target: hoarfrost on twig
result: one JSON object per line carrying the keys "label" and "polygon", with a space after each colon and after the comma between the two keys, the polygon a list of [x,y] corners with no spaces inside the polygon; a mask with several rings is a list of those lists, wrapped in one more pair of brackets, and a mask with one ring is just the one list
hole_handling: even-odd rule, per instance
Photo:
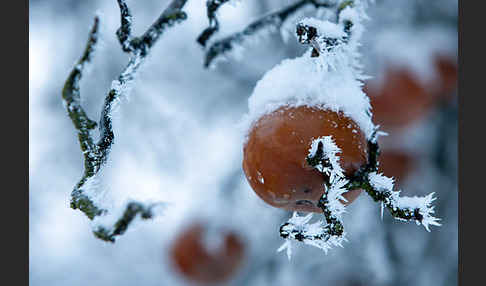
{"label": "hoarfrost on twig", "polygon": [[[121,27],[116,32],[123,51],[130,54],[129,62],[117,79],[113,81],[110,90],[105,98],[100,118],[99,124],[89,118],[81,105],[79,82],[86,64],[91,61],[99,36],[99,16],[96,16],[84,53],[71,72],[67,79],[62,92],[62,96],[68,113],[78,134],[78,138],[84,158],[84,174],[73,190],[71,196],[71,208],[81,210],[91,221],[96,217],[109,215],[109,210],[100,206],[97,200],[104,195],[89,189],[94,187],[93,183],[106,163],[114,141],[114,134],[112,124],[112,115],[119,103],[121,98],[128,95],[136,77],[138,71],[150,49],[165,30],[176,23],[186,19],[186,14],[181,11],[187,0],[173,0],[143,35],[139,37],[132,37],[131,32],[132,18],[125,0],[118,0],[121,16]],[[115,219],[111,227],[96,225],[93,233],[99,238],[106,241],[114,242],[114,237],[123,234],[133,220],[139,215],[144,219],[152,217],[152,209],[156,204],[146,204],[139,202],[130,202],[125,207],[119,219]],[[96,144],[92,132],[98,126],[100,137]]]}

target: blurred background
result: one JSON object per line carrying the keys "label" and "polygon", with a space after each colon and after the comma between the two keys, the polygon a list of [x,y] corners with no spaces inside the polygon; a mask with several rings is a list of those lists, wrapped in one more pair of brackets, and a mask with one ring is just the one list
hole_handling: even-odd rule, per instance
{"label": "blurred background", "polygon": [[[75,131],[62,103],[61,92],[65,80],[84,48],[95,12],[101,14],[101,44],[81,83],[82,103],[91,119],[98,119],[105,95],[129,59],[120,49],[115,33],[119,26],[119,10],[115,0],[64,0],[54,1],[30,0],[29,35],[29,285],[194,285],[204,283],[211,285],[316,285],[354,286],[389,285],[457,285],[458,222],[457,149],[457,0],[377,0],[369,8],[362,48],[364,69],[371,78],[365,86],[373,107],[374,120],[389,136],[379,138],[382,151],[380,168],[387,176],[394,176],[403,195],[423,195],[436,191],[436,215],[442,219],[442,227],[433,227],[430,233],[415,224],[396,221],[387,212],[380,220],[380,206],[364,193],[350,206],[344,220],[348,240],[342,248],[331,249],[328,254],[310,246],[296,244],[291,262],[283,253],[275,252],[283,242],[278,233],[279,227],[292,213],[269,206],[257,197],[247,182],[241,167],[243,138],[237,125],[247,110],[247,99],[263,74],[284,59],[300,56],[306,48],[298,44],[292,34],[293,22],[286,23],[280,31],[271,31],[246,45],[238,58],[229,58],[212,69],[203,69],[204,52],[195,40],[208,24],[204,0],[189,0],[184,10],[188,13],[188,20],[168,30],[156,44],[138,76],[132,91],[114,115],[115,144],[110,159],[97,187],[109,196],[167,202],[161,215],[149,221],[136,221],[114,245],[97,239],[92,235],[90,222],[81,211],[69,208],[70,192],[83,173],[83,161]],[[296,1],[245,0],[222,6],[218,13],[221,28],[214,38],[220,38],[240,30],[265,13],[287,6]],[[133,13],[135,35],[141,34],[165,8],[169,1],[127,1]],[[296,17],[326,15],[310,7]]]}

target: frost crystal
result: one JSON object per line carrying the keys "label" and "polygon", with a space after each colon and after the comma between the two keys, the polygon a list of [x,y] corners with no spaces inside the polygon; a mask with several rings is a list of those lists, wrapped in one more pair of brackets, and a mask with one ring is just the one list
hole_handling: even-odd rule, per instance
{"label": "frost crystal", "polygon": [[368,175],[371,186],[375,189],[379,191],[389,190],[390,191],[393,189],[394,185],[394,179],[392,178],[387,177],[382,174],[378,174],[375,172],[373,172]]}
{"label": "frost crystal", "polygon": [[324,184],[323,187],[325,191],[323,196],[324,206],[330,213],[325,215],[327,221],[319,220],[313,223],[309,223],[312,218],[313,214],[311,213],[305,216],[299,216],[296,211],[287,222],[281,226],[280,233],[287,240],[277,251],[287,250],[287,255],[290,261],[292,247],[291,240],[296,240],[321,249],[327,254],[327,251],[334,246],[338,246],[342,247],[342,242],[346,240],[344,230],[339,234],[335,234],[336,228],[336,224],[342,224],[339,220],[345,211],[345,207],[342,202],[347,200],[342,196],[347,190],[345,187],[348,182],[339,163],[339,157],[337,154],[342,151],[335,143],[331,136],[324,136],[312,141],[309,153],[308,158],[312,158],[321,157],[318,164],[314,166],[315,168],[329,177],[329,184]]}
{"label": "frost crystal", "polygon": [[343,37],[346,35],[341,26],[335,23],[332,23],[328,21],[325,21],[319,20],[315,18],[305,18],[300,21],[300,23],[309,26],[315,27],[317,30],[318,35],[322,36],[323,37],[327,37],[336,38]]}
{"label": "frost crystal", "polygon": [[434,210],[434,206],[432,206],[432,202],[436,200],[434,197],[434,192],[424,197],[420,197],[416,196],[412,197],[405,197],[407,196],[400,197],[400,191],[393,191],[394,184],[393,179],[377,173],[373,172],[368,175],[369,181],[372,187],[379,192],[381,192],[386,197],[382,203],[381,217],[383,214],[383,205],[384,205],[393,211],[401,211],[405,213],[406,219],[397,215],[396,219],[406,221],[415,220],[418,225],[423,225],[426,230],[430,232],[429,225],[441,226],[438,222],[440,219],[433,216]]}
{"label": "frost crystal", "polygon": [[311,213],[305,216],[299,216],[297,212],[294,212],[292,216],[287,223],[282,226],[282,231],[289,233],[289,236],[276,252],[280,252],[285,250],[289,260],[291,259],[292,249],[292,239],[297,240],[309,245],[320,248],[327,254],[328,250],[334,246],[338,246],[342,247],[342,242],[346,241],[344,232],[341,236],[331,236],[327,233],[326,224],[323,220],[319,220],[313,223],[308,223],[312,218],[313,214]]}
{"label": "frost crystal", "polygon": [[[265,74],[257,83],[249,100],[249,112],[244,118],[242,124],[243,129],[248,130],[262,116],[285,106],[291,107],[306,106],[320,108],[342,113],[356,122],[365,135],[369,138],[374,130],[374,125],[371,120],[370,103],[369,99],[362,90],[362,80],[366,78],[362,73],[358,59],[360,55],[357,50],[359,46],[358,42],[362,28],[360,20],[364,17],[360,17],[359,22],[354,22],[351,31],[351,35],[346,43],[336,40],[339,44],[332,49],[326,49],[326,44],[318,43],[322,48],[320,57],[311,57],[312,47],[300,57],[293,59],[286,59]],[[329,38],[342,38],[346,35],[343,22],[335,23],[307,18],[299,22],[315,26],[318,31]],[[351,18],[352,12],[347,12]]]}
{"label": "frost crystal", "polygon": [[333,182],[336,177],[343,178],[344,176],[343,170],[339,163],[339,157],[336,155],[341,152],[340,148],[337,146],[331,136],[324,136],[319,138],[312,141],[309,151],[308,157],[312,157],[316,156],[318,148],[319,143],[322,143],[325,159],[329,160],[329,166],[323,166],[321,161],[318,165],[314,166],[318,171],[324,173],[330,177],[330,181]]}

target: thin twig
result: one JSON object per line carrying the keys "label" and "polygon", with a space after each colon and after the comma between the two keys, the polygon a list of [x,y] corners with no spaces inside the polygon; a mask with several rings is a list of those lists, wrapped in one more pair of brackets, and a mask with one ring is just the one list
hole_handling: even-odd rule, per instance
{"label": "thin twig", "polygon": [[[91,132],[97,125],[94,121],[88,118],[80,102],[79,84],[85,64],[91,61],[98,37],[99,17],[96,17],[85,51],[66,81],[62,94],[69,115],[77,131],[81,149],[84,155],[84,174],[73,190],[71,196],[71,208],[80,210],[91,220],[107,212],[107,210],[100,208],[85,192],[86,183],[97,175],[106,162],[114,141],[114,134],[112,124],[112,113],[121,97],[128,92],[140,67],[151,48],[166,29],[174,24],[182,21],[187,18],[186,14],[181,10],[188,0],[173,0],[160,16],[140,38],[131,37],[131,16],[125,1],[118,0],[121,14],[121,26],[117,31],[117,35],[123,50],[131,53],[128,64],[119,76],[117,80],[113,81],[112,86],[105,99],[98,126],[100,135],[99,141],[95,144]],[[122,218],[110,229],[99,227],[95,232],[95,236],[114,243],[114,236],[122,234],[136,215],[141,213],[143,218],[150,218],[152,206],[145,206],[141,203],[131,202],[127,207]]]}
{"label": "thin twig", "polygon": [[94,232],[95,236],[105,241],[110,242],[115,242],[115,237],[123,234],[127,230],[130,223],[135,219],[139,213],[142,219],[149,219],[153,217],[152,211],[153,205],[146,206],[138,202],[129,202],[122,216],[117,220],[112,229],[107,229],[103,227],[98,227]]}
{"label": "thin twig", "polygon": [[188,0],[173,0],[169,5],[151,26],[147,30],[145,33],[138,37],[132,37],[131,32],[132,17],[125,0],[117,0],[120,8],[121,16],[121,23],[120,27],[117,31],[117,36],[124,52],[140,52],[141,57],[145,56],[161,34],[169,27],[187,18],[187,14],[181,10],[187,1]]}
{"label": "thin twig", "polygon": [[284,23],[287,18],[295,13],[308,4],[312,4],[317,8],[325,7],[329,8],[335,5],[333,1],[301,0],[280,10],[268,14],[254,21],[241,31],[233,34],[220,40],[214,42],[207,50],[206,55],[205,53],[204,67],[209,67],[214,60],[216,58],[232,50],[236,44],[240,44],[244,41],[246,37],[253,35],[267,27],[272,27],[279,28]]}
{"label": "thin twig", "polygon": [[62,91],[62,97],[64,100],[68,114],[78,134],[78,139],[80,143],[80,147],[84,156],[84,173],[82,178],[75,187],[72,194],[73,199],[71,202],[71,208],[78,208],[86,214],[91,219],[98,215],[102,215],[103,211],[94,205],[90,198],[83,194],[81,188],[85,183],[88,178],[93,176],[97,173],[99,168],[98,155],[98,146],[94,142],[91,132],[97,125],[95,121],[89,119],[85,111],[81,105],[80,98],[80,89],[79,84],[86,64],[90,62],[93,56],[98,39],[99,34],[99,17],[96,15],[93,26],[89,34],[89,38],[86,47],[82,56],[69,75]]}
{"label": "thin twig", "polygon": [[[382,203],[389,211],[394,218],[405,221],[413,221],[423,225],[429,231],[428,225],[435,225],[439,226],[438,219],[432,216],[433,208],[430,204],[435,200],[432,193],[427,196],[422,198],[427,202],[424,209],[418,207],[400,206],[398,201],[403,198],[399,197],[399,192],[393,191],[393,180],[385,177],[376,173],[378,169],[378,157],[380,152],[376,137],[377,130],[375,130],[371,138],[368,142],[368,161],[366,165],[353,176],[345,187],[347,190],[362,189],[366,191],[368,195],[372,197],[374,201]],[[372,181],[373,177],[380,177],[386,180],[389,180],[390,187],[380,189],[375,186]]]}
{"label": "thin twig", "polygon": [[219,8],[220,6],[231,0],[207,0],[206,4],[207,8],[207,15],[209,22],[209,26],[201,33],[197,39],[198,43],[205,47],[207,42],[211,37],[211,36],[219,30],[219,22],[216,16],[216,12]]}
{"label": "thin twig", "polygon": [[121,23],[120,27],[117,31],[116,34],[122,47],[122,50],[126,52],[130,52],[132,51],[132,47],[130,42],[131,40],[131,32],[132,16],[128,7],[125,0],[117,0],[117,1],[119,5],[121,18]]}

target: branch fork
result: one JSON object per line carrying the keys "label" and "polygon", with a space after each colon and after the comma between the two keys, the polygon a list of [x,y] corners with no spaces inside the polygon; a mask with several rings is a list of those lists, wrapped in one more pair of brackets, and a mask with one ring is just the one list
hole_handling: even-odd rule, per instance
{"label": "branch fork", "polygon": [[[92,61],[99,35],[99,17],[96,16],[83,54],[69,75],[62,91],[62,96],[69,116],[77,132],[81,150],[84,156],[84,174],[72,191],[70,204],[71,208],[80,210],[91,220],[107,214],[108,210],[101,208],[86,191],[88,182],[97,176],[105,164],[114,143],[114,134],[112,126],[112,114],[120,98],[127,94],[144,59],[161,35],[170,27],[186,19],[187,15],[182,10],[187,0],[173,0],[169,5],[141,37],[133,37],[131,33],[132,17],[125,0],[117,0],[120,8],[121,18],[121,25],[116,34],[119,40],[122,50],[130,54],[130,58],[127,65],[117,79],[113,81],[112,86],[105,99],[100,118],[98,124],[89,118],[81,105],[80,90],[80,82],[86,64]],[[100,226],[94,231],[95,236],[105,241],[114,242],[116,236],[123,234],[135,217],[139,214],[143,220],[152,217],[152,210],[155,205],[148,205],[138,202],[129,202],[121,218],[117,220],[113,226],[108,228]],[[98,127],[100,138],[95,144],[92,131]]]}
{"label": "branch fork", "polygon": [[406,222],[415,221],[417,225],[423,225],[426,230],[430,231],[429,225],[440,226],[439,219],[433,216],[434,210],[432,203],[435,199],[434,192],[424,197],[401,197],[399,191],[393,191],[394,183],[393,179],[377,173],[379,149],[376,139],[381,133],[376,128],[368,142],[368,161],[352,178],[346,178],[340,170],[337,153],[341,152],[333,142],[331,136],[322,137],[314,140],[309,150],[309,154],[306,158],[306,162],[321,173],[327,179],[323,187],[325,192],[320,199],[318,205],[323,211],[325,222],[321,221],[312,224],[308,224],[313,214],[301,218],[294,212],[292,218],[280,226],[280,236],[287,240],[278,251],[286,249],[290,260],[291,247],[290,240],[302,242],[321,248],[327,253],[332,244],[341,246],[345,233],[343,225],[340,219],[341,214],[345,212],[345,206],[339,201],[346,200],[341,195],[348,191],[361,188],[377,202],[381,203],[383,216],[383,207],[386,207],[395,219]]}

